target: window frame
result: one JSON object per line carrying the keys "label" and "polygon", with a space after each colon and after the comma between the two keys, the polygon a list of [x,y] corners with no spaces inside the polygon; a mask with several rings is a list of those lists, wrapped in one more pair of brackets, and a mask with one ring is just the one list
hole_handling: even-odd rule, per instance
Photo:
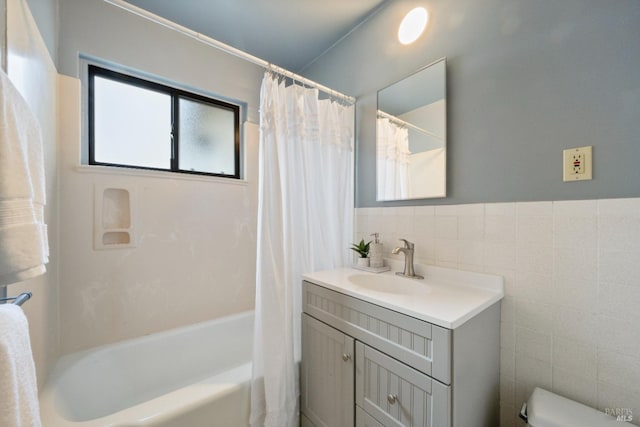
{"label": "window frame", "polygon": [[[240,161],[240,106],[202,95],[133,76],[92,64],[88,64],[88,165],[94,165],[158,171],[187,174],[211,176],[241,180]],[[96,76],[137,87],[165,94],[171,96],[171,156],[169,169],[113,163],[100,162],[95,160],[95,129],[94,80]],[[180,99],[184,99],[205,104],[232,111],[234,115],[234,174],[225,174],[179,169],[179,146],[180,142],[179,127],[179,109]]]}

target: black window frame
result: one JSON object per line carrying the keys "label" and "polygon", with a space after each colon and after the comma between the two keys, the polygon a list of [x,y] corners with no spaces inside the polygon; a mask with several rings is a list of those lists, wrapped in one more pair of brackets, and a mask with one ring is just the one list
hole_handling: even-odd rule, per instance
{"label": "black window frame", "polygon": [[[88,159],[89,165],[107,166],[190,174],[211,176],[235,179],[241,179],[240,172],[240,106],[198,94],[119,72],[91,64],[88,64]],[[170,169],[112,163],[98,162],[95,158],[95,117],[94,94],[94,80],[96,76],[106,78],[118,82],[169,95],[171,99],[171,150]],[[180,98],[218,107],[232,111],[234,115],[234,158],[235,174],[225,174],[179,169],[179,102]]]}

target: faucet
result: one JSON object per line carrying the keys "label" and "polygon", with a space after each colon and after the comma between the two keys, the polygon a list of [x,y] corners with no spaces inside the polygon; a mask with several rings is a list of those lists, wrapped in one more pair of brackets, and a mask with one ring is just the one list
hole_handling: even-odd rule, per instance
{"label": "faucet", "polygon": [[403,272],[396,272],[396,275],[417,279],[424,279],[424,277],[419,275],[415,274],[413,261],[414,251],[414,243],[410,242],[405,239],[398,239],[404,243],[404,247],[396,247],[392,252],[393,254],[397,254],[401,252],[405,254],[405,264]]}

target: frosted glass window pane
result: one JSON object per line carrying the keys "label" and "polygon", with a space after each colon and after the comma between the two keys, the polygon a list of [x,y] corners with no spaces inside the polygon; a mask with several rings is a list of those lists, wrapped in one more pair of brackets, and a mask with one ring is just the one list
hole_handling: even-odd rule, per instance
{"label": "frosted glass window pane", "polygon": [[228,175],[235,175],[235,129],[234,112],[228,109],[187,99],[179,98],[179,170],[194,171]]}
{"label": "frosted glass window pane", "polygon": [[94,158],[96,162],[155,168],[169,169],[171,160],[171,96],[135,86],[96,76],[94,80]]}

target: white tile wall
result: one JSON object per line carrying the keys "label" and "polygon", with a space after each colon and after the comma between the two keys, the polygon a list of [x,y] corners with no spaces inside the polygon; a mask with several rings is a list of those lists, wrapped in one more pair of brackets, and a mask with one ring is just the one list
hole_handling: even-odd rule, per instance
{"label": "white tile wall", "polygon": [[501,339],[501,426],[523,425],[516,416],[521,404],[536,386],[544,387],[588,405],[600,408],[628,408],[633,410],[635,425],[640,425],[640,257],[640,198],[575,201],[508,203],[356,209],[356,239],[367,238],[372,232],[380,232],[386,257],[401,259],[401,255],[390,254],[400,237],[416,242],[416,261],[429,264],[502,275],[505,279],[505,298],[502,304]]}

